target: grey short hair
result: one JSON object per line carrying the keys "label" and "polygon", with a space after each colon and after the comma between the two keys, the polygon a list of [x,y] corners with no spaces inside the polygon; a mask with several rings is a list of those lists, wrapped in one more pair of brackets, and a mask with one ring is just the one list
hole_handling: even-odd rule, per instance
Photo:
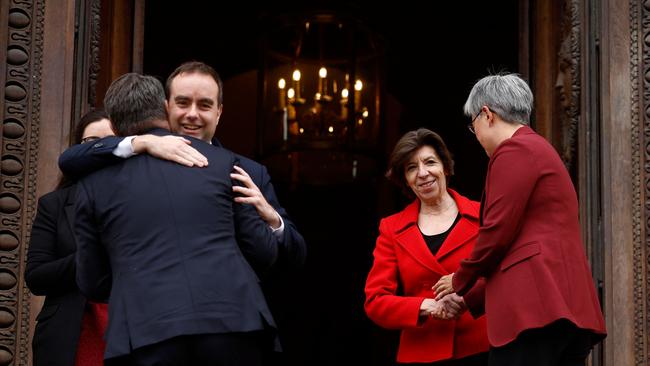
{"label": "grey short hair", "polygon": [[473,87],[464,106],[464,114],[471,118],[477,114],[483,106],[487,106],[505,121],[511,123],[529,124],[533,105],[533,95],[531,90],[527,83],[517,74],[500,74],[486,76],[477,82]]}
{"label": "grey short hair", "polygon": [[104,107],[109,116],[117,136],[125,136],[141,134],[155,127],[154,122],[161,120],[166,121],[167,117],[165,106],[165,93],[161,82],[154,77],[133,73],[128,73],[119,77],[111,83],[104,99]]}

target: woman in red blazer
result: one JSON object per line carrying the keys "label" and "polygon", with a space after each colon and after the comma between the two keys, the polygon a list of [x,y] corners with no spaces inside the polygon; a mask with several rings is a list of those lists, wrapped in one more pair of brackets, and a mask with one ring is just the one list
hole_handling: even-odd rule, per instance
{"label": "woman in red blazer", "polygon": [[374,262],[367,279],[365,290],[366,295],[365,310],[371,320],[385,328],[402,330],[397,358],[398,363],[427,363],[431,365],[486,365],[488,346],[485,319],[482,315],[484,284],[481,280],[463,298],[453,293],[436,302],[432,287],[442,276],[454,272],[461,261],[471,253],[477,237],[479,225],[479,204],[447,188],[447,177],[453,175],[453,161],[441,137],[426,128],[407,133],[399,140],[391,156],[387,176],[407,192],[415,195],[416,199],[402,211],[380,221],[380,232],[374,252]]}

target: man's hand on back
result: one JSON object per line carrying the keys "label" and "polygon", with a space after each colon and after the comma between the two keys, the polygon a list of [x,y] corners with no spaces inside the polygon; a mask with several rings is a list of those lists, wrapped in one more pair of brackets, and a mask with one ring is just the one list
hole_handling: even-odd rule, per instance
{"label": "man's hand on back", "polygon": [[145,153],[157,158],[174,162],[190,167],[195,166],[200,167],[204,167],[208,165],[207,158],[191,146],[191,141],[183,137],[170,135],[166,136],[144,135],[133,137],[132,144],[134,152],[138,154]]}
{"label": "man's hand on back", "polygon": [[276,210],[270,205],[263,195],[260,190],[248,174],[248,173],[238,166],[234,166],[234,168],[237,173],[231,173],[231,178],[242,182],[245,186],[233,186],[233,191],[242,195],[239,197],[235,197],[235,202],[244,203],[253,205],[263,220],[274,229],[280,228],[281,224],[280,217]]}

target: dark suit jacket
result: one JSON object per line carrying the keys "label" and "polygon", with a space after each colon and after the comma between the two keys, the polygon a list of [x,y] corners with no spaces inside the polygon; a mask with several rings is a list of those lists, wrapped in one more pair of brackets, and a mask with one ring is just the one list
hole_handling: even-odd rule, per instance
{"label": "dark suit jacket", "polygon": [[486,276],[485,310],[488,322],[488,334],[491,345],[497,347],[512,342],[523,330],[542,327],[560,319],[568,319],[580,328],[590,330],[601,337],[605,335],[605,326],[580,234],[577,196],[567,171],[554,148],[544,139],[527,126],[516,131],[513,136],[500,144],[490,158],[482,208],[482,221],[476,246],[468,259],[463,262],[453,278],[453,286],[461,296],[479,276]]}
{"label": "dark suit jacket", "polygon": [[[260,190],[268,202],[282,217],[285,226],[283,235],[279,241],[278,265],[276,267],[293,269],[301,267],[304,264],[306,256],[306,244],[304,239],[297,229],[284,208],[280,204],[271,181],[271,178],[265,166],[253,160],[238,154],[236,155],[240,162],[240,166],[248,173],[255,184]],[[218,140],[213,139],[213,145],[218,146],[222,146]]]}
{"label": "dark suit jacket", "polygon": [[[306,253],[306,246],[305,241],[290,218],[286,211],[279,202],[266,167],[248,158],[236,154],[242,168],[249,174],[264,196],[282,217],[285,225],[283,236],[278,240],[279,246],[278,263],[275,267],[293,269],[301,267],[305,263]],[[111,136],[93,142],[72,146],[63,153],[59,160],[59,165],[62,172],[67,176],[78,179],[92,172],[107,166],[124,161],[111,153],[123,139],[123,137]],[[222,147],[218,140],[214,139],[212,144]]]}
{"label": "dark suit jacket", "polygon": [[75,185],[43,195],[39,200],[37,213],[33,223],[25,273],[26,282],[32,293],[36,295],[46,296],[42,310],[38,315],[33,341],[34,366],[42,364],[68,366],[74,364],[80,333],[83,314],[86,301],[79,291],[75,281],[75,260],[76,244],[73,234]]}
{"label": "dark suit jacket", "polygon": [[[374,252],[374,262],[367,279],[365,289],[366,296],[365,309],[369,318],[382,327],[401,330],[397,361],[401,363],[432,362],[467,356],[488,351],[485,317],[479,317],[483,310],[484,282],[480,281],[465,297],[465,301],[475,318],[466,311],[458,320],[440,320],[428,318],[422,323],[419,317],[419,309],[423,299],[435,297],[432,288],[441,276],[454,272],[462,259],[467,257],[475,245],[478,232],[478,222],[479,204],[449,190],[458,207],[461,217],[444,242],[436,255],[431,253],[417,225],[420,201],[416,200],[402,211],[381,220],[380,231]],[[402,288],[401,294],[397,289]]]}
{"label": "dark suit jacket", "polygon": [[[244,257],[243,250],[260,265],[271,266],[277,257],[277,241],[269,228],[250,205],[234,204],[230,174],[237,161],[233,153],[189,137],[194,147],[209,159],[210,165],[205,168],[190,168],[144,155],[137,156],[89,175],[79,182],[76,206],[76,233],[79,246],[77,253],[77,282],[82,292],[92,299],[106,297],[110,292],[106,358],[128,354],[134,349],[181,335],[256,331],[275,326],[261,290],[257,276]],[[239,246],[234,236],[236,226],[242,240]],[[164,130],[153,130],[154,135],[170,134]]]}

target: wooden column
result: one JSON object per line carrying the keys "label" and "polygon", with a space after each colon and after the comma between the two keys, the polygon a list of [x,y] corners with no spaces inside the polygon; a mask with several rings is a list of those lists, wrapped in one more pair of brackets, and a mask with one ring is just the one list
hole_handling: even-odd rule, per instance
{"label": "wooden column", "polygon": [[644,275],[642,260],[640,253],[642,234],[640,224],[641,211],[640,190],[641,173],[640,168],[638,91],[639,75],[637,67],[639,54],[637,41],[638,5],[629,6],[634,2],[607,0],[602,2],[602,90],[601,94],[602,116],[602,140],[603,222],[605,271],[606,279],[604,292],[606,320],[609,333],[605,343],[606,365],[627,366],[642,365],[634,360],[638,356],[635,344],[646,342],[642,334],[643,324],[637,324],[637,317],[643,318],[643,298],[639,296],[644,286],[640,281]]}
{"label": "wooden column", "polygon": [[592,364],[618,366],[646,365],[649,357],[650,266],[648,262],[650,251],[650,208],[647,204],[650,193],[650,138],[650,76],[650,14],[650,1],[586,0],[566,0],[562,2],[530,0],[532,29],[530,70],[536,99],[536,129],[555,145],[571,173],[579,193],[581,220],[586,248],[602,300],[608,331],[604,346],[593,353]]}
{"label": "wooden column", "polygon": [[554,143],[554,117],[555,95],[555,78],[557,74],[557,42],[560,20],[558,12],[563,2],[555,1],[532,1],[529,5],[534,15],[531,20],[532,32],[532,39],[530,47],[531,57],[530,64],[531,72],[530,79],[535,99],[534,127],[538,133]]}

